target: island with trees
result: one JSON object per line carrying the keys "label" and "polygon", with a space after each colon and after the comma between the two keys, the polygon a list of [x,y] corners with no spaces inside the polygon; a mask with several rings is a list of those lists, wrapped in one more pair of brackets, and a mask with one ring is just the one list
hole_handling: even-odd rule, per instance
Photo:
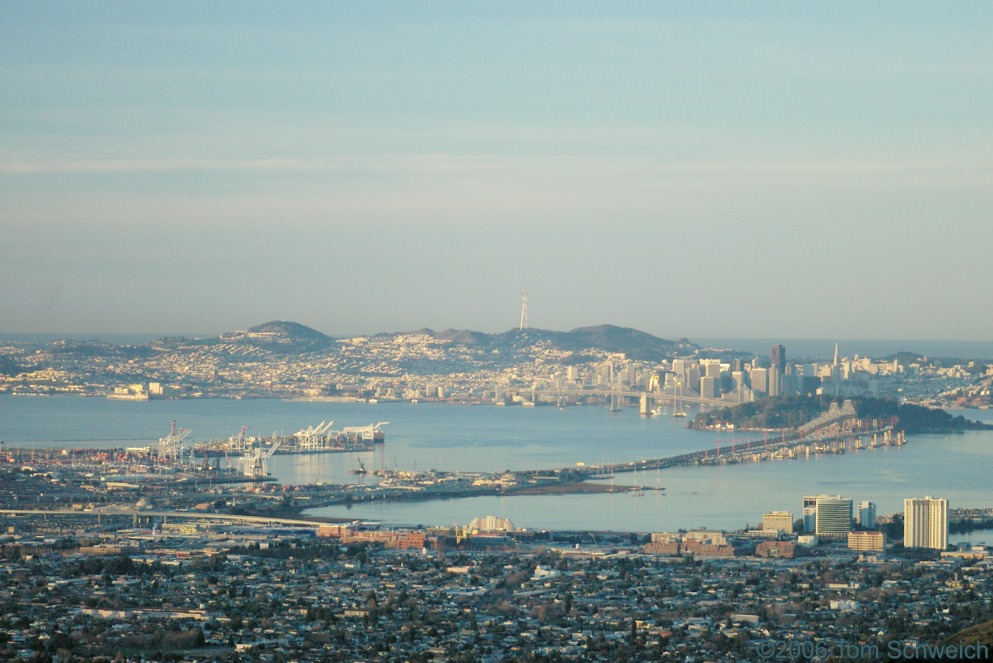
{"label": "island with trees", "polygon": [[[738,430],[771,430],[796,429],[827,411],[834,398],[818,395],[813,397],[797,396],[771,397],[735,406],[718,408],[707,412],[700,412],[689,425],[698,429],[731,428]],[[861,420],[892,420],[897,429],[910,434],[943,433],[970,430],[983,430],[993,428],[990,424],[969,420],[961,415],[953,415],[944,410],[912,404],[904,404],[888,399],[864,397],[850,399]]]}

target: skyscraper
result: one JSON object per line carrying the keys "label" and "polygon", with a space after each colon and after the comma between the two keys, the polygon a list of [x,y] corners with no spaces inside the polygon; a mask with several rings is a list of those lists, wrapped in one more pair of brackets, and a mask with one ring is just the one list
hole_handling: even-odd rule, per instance
{"label": "skyscraper", "polygon": [[780,396],[782,393],[782,384],[784,377],[780,371],[774,367],[771,367],[767,373],[767,394],[771,397]]}
{"label": "skyscraper", "polygon": [[706,376],[700,377],[700,394],[702,398],[715,399],[717,398],[717,381],[714,377]]}
{"label": "skyscraper", "polygon": [[856,519],[862,529],[874,529],[876,526],[876,507],[875,503],[868,501],[861,501],[858,507]]}
{"label": "skyscraper", "polygon": [[763,368],[752,368],[749,375],[751,384],[753,391],[764,396],[768,394],[768,370]]}
{"label": "skyscraper", "polygon": [[817,496],[815,504],[815,532],[818,537],[831,538],[845,538],[851,530],[852,512],[852,500],[843,498],[839,496]]}
{"label": "skyscraper", "polygon": [[815,533],[819,536],[823,535],[827,538],[844,538],[851,529],[852,509],[852,500],[844,498],[840,495],[825,495],[808,495],[803,497],[803,510],[804,532],[809,533]]}
{"label": "skyscraper", "polygon": [[816,527],[816,504],[817,496],[804,496],[802,504],[803,532],[809,534],[813,534]]}
{"label": "skyscraper", "polygon": [[717,359],[704,359],[700,361],[700,365],[703,370],[704,376],[708,377],[719,378],[721,373],[721,362]]}
{"label": "skyscraper", "polygon": [[777,370],[781,375],[785,373],[786,365],[786,352],[784,346],[777,344],[771,348],[770,361],[771,359],[771,367]]}
{"label": "skyscraper", "polygon": [[909,548],[914,547],[943,550],[947,548],[948,525],[947,519],[948,503],[946,499],[927,496],[923,499],[913,498],[906,498],[904,504],[904,546]]}

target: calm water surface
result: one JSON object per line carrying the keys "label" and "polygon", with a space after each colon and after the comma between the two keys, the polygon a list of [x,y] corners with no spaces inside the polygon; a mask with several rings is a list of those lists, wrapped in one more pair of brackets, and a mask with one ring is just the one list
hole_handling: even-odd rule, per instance
{"label": "calm water surface", "polygon": [[[336,428],[386,421],[387,442],[375,452],[273,457],[269,469],[282,483],[353,482],[362,479],[348,472],[361,461],[369,468],[387,468],[491,471],[563,467],[657,457],[722,445],[743,444],[763,436],[690,431],[680,419],[640,416],[634,407],[614,414],[601,407],[533,408],[394,403],[372,405],[256,400],[204,400],[130,402],[70,397],[0,397],[0,438],[6,445],[86,447],[143,446],[168,433],[171,420],[190,430],[193,441],[230,437],[246,424],[250,435],[288,434],[332,418]],[[879,513],[900,511],[904,497],[931,495],[948,498],[952,507],[993,506],[990,472],[993,467],[993,430],[940,436],[912,436],[906,446],[787,461],[716,467],[691,467],[617,475],[612,482],[663,489],[636,493],[556,496],[482,497],[443,501],[391,503],[318,509],[315,514],[382,521],[391,524],[467,524],[473,517],[491,514],[509,518],[519,527],[589,530],[652,531],[702,526],[729,529],[760,522],[762,512],[783,509],[799,515],[802,495],[828,493],[877,502]],[[993,422],[993,411],[965,411],[965,417]],[[988,533],[975,533],[977,539],[991,538]]]}

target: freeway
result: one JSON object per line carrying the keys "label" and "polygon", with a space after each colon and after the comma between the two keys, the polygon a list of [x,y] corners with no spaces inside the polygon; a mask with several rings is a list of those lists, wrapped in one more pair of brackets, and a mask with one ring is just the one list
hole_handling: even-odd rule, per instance
{"label": "freeway", "polygon": [[185,511],[139,510],[120,507],[109,507],[100,509],[84,510],[60,509],[0,509],[0,515],[29,516],[69,515],[73,516],[161,518],[166,519],[170,518],[208,520],[229,522],[233,521],[260,524],[307,526],[317,527],[323,523],[317,520],[308,520],[261,516],[208,513]]}

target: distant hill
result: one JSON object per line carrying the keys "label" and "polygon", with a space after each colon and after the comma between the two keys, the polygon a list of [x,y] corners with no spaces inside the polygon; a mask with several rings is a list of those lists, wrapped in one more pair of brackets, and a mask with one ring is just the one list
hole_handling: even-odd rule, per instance
{"label": "distant hill", "polygon": [[896,361],[903,365],[909,365],[915,363],[920,363],[925,361],[926,357],[919,353],[905,351],[895,353],[882,358],[879,360],[889,362]]}
{"label": "distant hill", "polygon": [[[658,362],[679,354],[691,354],[700,348],[686,339],[672,342],[635,329],[604,324],[563,331],[544,330],[536,328],[516,329],[494,334],[469,330],[448,329],[438,331],[428,328],[405,332],[386,332],[375,334],[371,338],[393,338],[405,335],[425,335],[455,346],[463,346],[469,352],[431,359],[405,356],[403,369],[412,371],[435,370],[446,372],[512,365],[543,346],[571,354],[561,360],[564,365],[596,361],[596,351],[623,354],[630,359]],[[228,332],[212,337],[162,337],[144,345],[126,346],[95,342],[61,341],[49,344],[49,351],[86,357],[140,358],[163,352],[181,352],[203,349],[221,352],[231,360],[255,361],[260,355],[250,349],[281,355],[340,352],[335,338],[297,322],[282,320],[273,320],[239,331]],[[17,369],[8,361],[0,362],[0,372],[10,372]],[[438,365],[428,370],[428,362]]]}
{"label": "distant hill", "polygon": [[[596,326],[583,327],[564,332],[533,328],[521,330],[515,329],[495,334],[470,330],[446,329],[440,332],[427,328],[403,332],[384,332],[373,335],[372,338],[391,338],[408,335],[425,335],[438,340],[469,348],[474,356],[502,357],[495,361],[500,364],[513,363],[520,354],[543,345],[566,352],[575,353],[575,357],[563,363],[580,363],[591,360],[580,353],[589,350],[598,350],[611,353],[622,353],[632,360],[660,361],[677,353],[692,353],[699,347],[685,339],[677,341],[666,340],[638,330],[606,324]],[[175,350],[184,347],[229,345],[248,346],[282,354],[337,351],[336,340],[319,331],[293,321],[274,320],[251,327],[247,330],[224,333],[217,337],[195,339],[177,338],[163,338],[148,344],[156,350]],[[457,363],[445,369],[450,371],[458,368]]]}
{"label": "distant hill", "polygon": [[331,338],[323,333],[301,324],[289,321],[271,321],[249,328],[247,331],[251,333],[269,333],[274,334],[282,338],[286,338],[296,341],[308,341],[331,342]]}
{"label": "distant hill", "polygon": [[678,343],[657,337],[638,330],[606,324],[579,328],[561,334],[554,340],[559,348],[577,351],[588,348],[599,348],[609,352],[624,353],[628,358],[638,360],[659,360],[671,354],[682,346]]}
{"label": "distant hill", "polygon": [[259,347],[278,352],[310,352],[323,350],[331,348],[335,340],[319,331],[298,323],[289,321],[270,321],[265,323],[251,327],[244,332],[235,332],[222,335],[220,339],[226,342]]}
{"label": "distant hill", "polygon": [[546,343],[559,350],[573,352],[595,349],[613,353],[622,353],[634,360],[659,361],[671,355],[678,350],[694,350],[696,346],[686,341],[676,342],[664,339],[633,329],[604,324],[595,326],[578,328],[565,332],[554,331],[532,328],[521,330],[515,329],[497,334],[490,334],[468,330],[449,329],[439,332],[429,329],[423,329],[413,332],[464,345],[489,350],[519,351],[541,343]]}
{"label": "distant hill", "polygon": [[489,334],[467,330],[447,329],[441,332],[435,332],[427,330],[432,337],[447,340],[452,342],[470,346],[483,345],[488,345],[493,343],[494,337]]}

